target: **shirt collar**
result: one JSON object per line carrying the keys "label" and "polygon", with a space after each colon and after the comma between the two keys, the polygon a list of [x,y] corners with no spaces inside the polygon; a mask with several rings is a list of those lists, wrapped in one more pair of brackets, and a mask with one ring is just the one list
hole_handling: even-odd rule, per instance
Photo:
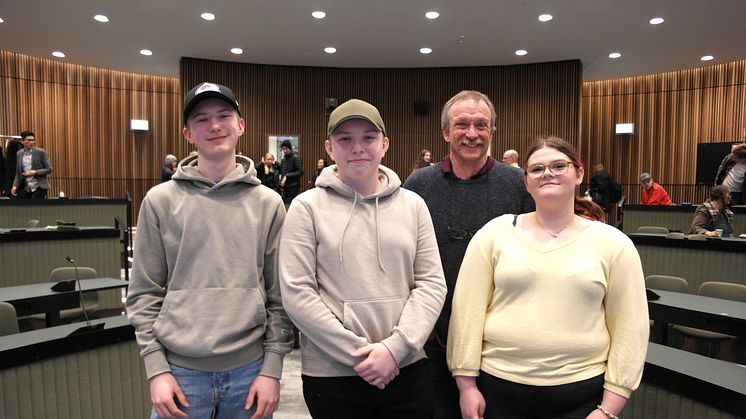
{"label": "shirt collar", "polygon": [[[480,170],[469,178],[471,179],[475,179],[483,176],[490,172],[490,171],[496,163],[496,160],[489,155],[486,162]],[[455,177],[455,175],[453,172],[452,163],[450,157],[450,153],[442,159],[441,169],[444,174],[450,174]]]}

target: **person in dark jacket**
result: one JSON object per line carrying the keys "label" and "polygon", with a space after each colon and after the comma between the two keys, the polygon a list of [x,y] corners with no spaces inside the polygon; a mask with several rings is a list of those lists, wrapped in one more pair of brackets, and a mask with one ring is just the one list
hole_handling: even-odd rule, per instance
{"label": "person in dark jacket", "polygon": [[303,172],[302,160],[292,148],[292,144],[288,139],[281,142],[281,149],[284,155],[281,165],[281,173],[280,187],[283,191],[284,204],[289,205],[292,200],[300,193],[300,182]]}
{"label": "person in dark jacket", "polygon": [[319,158],[321,159],[318,159],[316,165],[316,169],[312,176],[311,180],[309,182],[309,189],[315,187],[316,180],[317,180],[324,168],[328,166],[327,160],[323,158]]}
{"label": "person in dark jacket", "polygon": [[268,187],[278,193],[280,193],[280,174],[281,170],[280,165],[276,162],[273,154],[267,153],[260,164],[256,166],[257,176],[262,183],[262,184]]}
{"label": "person in dark jacket", "polygon": [[599,163],[594,166],[594,175],[591,179],[589,192],[594,203],[598,204],[599,206],[603,208],[606,213],[610,212],[612,202],[611,201],[611,177],[605,169],[603,164]]}
{"label": "person in dark jacket", "polygon": [[175,172],[177,167],[178,159],[174,155],[168,154],[165,158],[164,162],[164,166],[162,168],[161,178],[161,182],[166,182],[170,180]]}

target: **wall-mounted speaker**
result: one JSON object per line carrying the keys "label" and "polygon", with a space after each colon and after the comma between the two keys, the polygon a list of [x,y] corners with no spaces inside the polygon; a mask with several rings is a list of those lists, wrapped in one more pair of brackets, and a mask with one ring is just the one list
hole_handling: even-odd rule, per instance
{"label": "wall-mounted speaker", "polygon": [[429,106],[428,102],[423,100],[418,100],[413,103],[413,110],[415,115],[419,116],[423,116],[427,115]]}
{"label": "wall-mounted speaker", "polygon": [[324,102],[324,106],[327,119],[337,106],[337,98],[325,98]]}

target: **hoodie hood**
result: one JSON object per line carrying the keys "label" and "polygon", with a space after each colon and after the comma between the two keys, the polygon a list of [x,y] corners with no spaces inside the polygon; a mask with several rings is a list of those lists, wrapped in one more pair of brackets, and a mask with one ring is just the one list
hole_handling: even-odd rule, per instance
{"label": "hoodie hood", "polygon": [[351,201],[350,205],[350,209],[347,217],[338,249],[338,255],[340,264],[344,266],[342,243],[358,204],[370,203],[375,205],[375,221],[376,243],[377,254],[379,266],[382,271],[386,272],[382,258],[379,219],[379,200],[389,196],[398,191],[401,185],[401,181],[396,173],[392,170],[382,165],[378,165],[378,181],[380,185],[380,189],[376,192],[368,196],[364,197],[358,193],[350,186],[346,184],[337,176],[338,170],[336,164],[323,169],[316,182],[316,187],[327,188],[344,197]]}
{"label": "hoodie hood", "polygon": [[192,182],[197,187],[208,190],[215,188],[220,188],[226,185],[236,183],[246,183],[252,185],[258,185],[262,182],[257,178],[255,166],[252,160],[247,157],[240,155],[235,155],[235,168],[230,172],[223,179],[216,183],[214,180],[204,177],[197,168],[198,156],[187,157],[179,163],[177,169],[172,178],[172,180]]}

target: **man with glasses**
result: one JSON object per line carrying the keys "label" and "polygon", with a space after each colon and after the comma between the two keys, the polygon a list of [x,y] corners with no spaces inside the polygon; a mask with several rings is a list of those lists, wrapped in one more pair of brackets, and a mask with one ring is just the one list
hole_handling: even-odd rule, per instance
{"label": "man with glasses", "polygon": [[496,117],[494,106],[485,94],[475,91],[461,91],[444,104],[441,116],[441,128],[445,141],[449,143],[449,152],[440,163],[416,171],[404,182],[404,187],[418,193],[427,203],[434,225],[448,291],[445,303],[430,339],[425,346],[431,368],[433,388],[432,399],[436,418],[452,418],[461,417],[458,388],[446,364],[446,345],[453,293],[460,266],[469,241],[474,233],[492,219],[504,214],[518,214],[534,211],[535,205],[526,189],[522,171],[516,167],[500,164],[487,154],[495,127]]}
{"label": "man with glasses", "polygon": [[29,131],[25,131],[21,133],[21,141],[23,148],[17,152],[16,159],[16,173],[13,185],[11,191],[11,196],[16,196],[21,199],[45,199],[49,186],[47,176],[52,172],[52,168],[45,150],[35,146],[35,136],[33,132]]}

